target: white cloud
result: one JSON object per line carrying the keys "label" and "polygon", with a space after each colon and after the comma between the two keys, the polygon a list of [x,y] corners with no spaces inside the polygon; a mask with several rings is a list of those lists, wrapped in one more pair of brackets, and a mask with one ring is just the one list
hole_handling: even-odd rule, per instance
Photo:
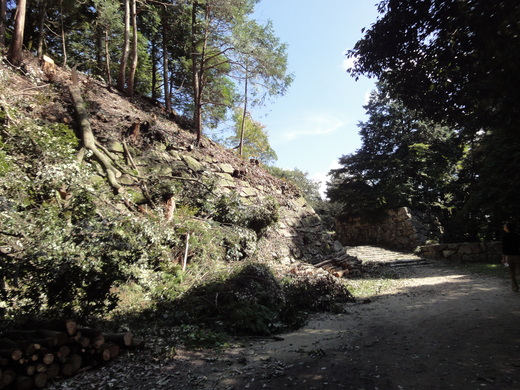
{"label": "white cloud", "polygon": [[296,139],[303,137],[325,135],[334,133],[347,124],[347,121],[329,114],[314,114],[310,115],[307,115],[299,119],[295,119],[289,128],[279,134],[278,138],[283,141],[293,141]]}

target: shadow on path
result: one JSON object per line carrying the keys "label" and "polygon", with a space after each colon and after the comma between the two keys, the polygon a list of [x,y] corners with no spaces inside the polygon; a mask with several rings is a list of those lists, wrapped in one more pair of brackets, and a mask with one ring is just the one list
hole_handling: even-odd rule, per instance
{"label": "shadow on path", "polygon": [[395,284],[384,288],[366,304],[349,304],[345,315],[317,315],[301,330],[284,336],[284,341],[268,342],[245,351],[259,368],[252,374],[220,382],[237,389],[276,389],[289,387],[304,389],[520,389],[520,294],[511,293],[505,271],[503,279],[475,274],[438,264],[424,266],[409,266],[397,270]]}
{"label": "shadow on path", "polygon": [[[157,352],[148,347],[146,353],[129,356],[99,370],[57,385],[52,389],[102,389],[89,385],[89,377],[100,375],[111,378],[103,389],[136,389],[250,390],[291,388],[301,390],[321,389],[408,390],[473,390],[477,389],[504,390],[520,389],[520,293],[510,292],[506,270],[501,278],[472,273],[464,269],[433,262],[428,265],[398,267],[389,272],[393,277],[384,281],[372,296],[347,305],[345,314],[321,314],[313,316],[305,327],[295,332],[282,335],[282,339],[241,339],[221,352],[176,350],[166,361],[164,352],[169,346],[156,344]],[[414,256],[364,247],[363,260],[381,263],[396,261],[396,256]],[[378,282],[378,274],[364,277]],[[391,267],[387,263],[379,268]]]}

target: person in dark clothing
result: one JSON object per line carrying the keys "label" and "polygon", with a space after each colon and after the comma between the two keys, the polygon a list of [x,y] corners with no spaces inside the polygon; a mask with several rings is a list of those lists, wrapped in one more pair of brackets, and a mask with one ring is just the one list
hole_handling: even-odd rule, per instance
{"label": "person in dark clothing", "polygon": [[511,280],[511,287],[514,292],[519,292],[519,286],[516,277],[516,271],[520,266],[520,236],[516,232],[516,226],[511,222],[507,222],[504,226],[504,234],[502,240],[502,262],[508,264],[509,272]]}

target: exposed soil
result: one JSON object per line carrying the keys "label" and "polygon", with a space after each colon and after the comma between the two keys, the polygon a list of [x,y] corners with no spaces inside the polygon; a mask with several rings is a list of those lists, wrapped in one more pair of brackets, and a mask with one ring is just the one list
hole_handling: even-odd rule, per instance
{"label": "exposed soil", "polygon": [[[505,268],[502,278],[462,271],[445,263],[430,264],[388,268],[394,277],[389,281],[374,273],[375,294],[346,305],[347,314],[322,314],[314,316],[304,328],[276,339],[241,339],[221,352],[181,350],[157,341],[141,354],[129,355],[97,371],[81,374],[68,381],[57,384],[54,389],[276,389],[284,388],[307,389],[502,389],[520,389],[520,294],[511,292]],[[388,261],[393,257],[373,254],[372,261]]]}

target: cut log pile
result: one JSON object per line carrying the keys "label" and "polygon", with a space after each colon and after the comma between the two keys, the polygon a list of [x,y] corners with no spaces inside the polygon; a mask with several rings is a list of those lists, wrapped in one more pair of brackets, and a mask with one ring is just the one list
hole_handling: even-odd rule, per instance
{"label": "cut log pile", "polygon": [[334,276],[341,278],[350,275],[357,275],[361,274],[361,267],[362,261],[356,257],[343,253],[342,255],[334,257],[318,263],[314,264],[315,267],[324,269]]}
{"label": "cut log pile", "polygon": [[45,387],[50,380],[71,376],[77,373],[97,367],[117,357],[123,348],[136,348],[142,346],[143,341],[135,338],[131,332],[117,333],[103,333],[97,329],[79,327],[75,320],[64,321],[44,321],[28,324],[21,329],[7,330],[0,335],[0,389],[10,389],[23,390]]}

